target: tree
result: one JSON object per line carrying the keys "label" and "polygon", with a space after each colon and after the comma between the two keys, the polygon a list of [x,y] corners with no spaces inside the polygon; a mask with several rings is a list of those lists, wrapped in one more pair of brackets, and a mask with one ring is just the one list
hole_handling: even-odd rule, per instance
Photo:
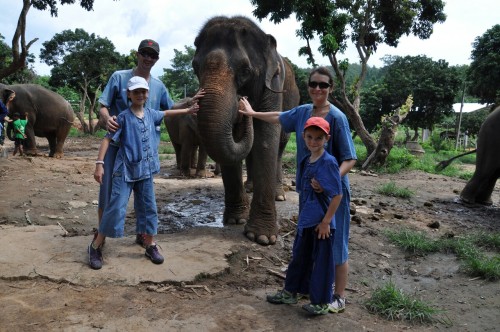
{"label": "tree", "polygon": [[[433,24],[444,21],[446,17],[443,12],[444,2],[440,0],[421,0],[417,1],[395,0],[294,0],[287,1],[274,0],[250,0],[256,8],[252,13],[260,20],[270,15],[270,20],[277,23],[287,18],[293,13],[301,24],[301,28],[297,32],[297,36],[305,40],[306,45],[299,50],[299,55],[306,55],[310,64],[315,65],[313,51],[310,46],[310,42],[315,36],[319,37],[320,43],[319,52],[328,58],[336,75],[340,92],[340,97],[333,96],[333,103],[341,108],[346,114],[356,132],[360,137],[367,149],[368,155],[375,151],[377,144],[373,138],[366,129],[359,114],[361,93],[361,88],[366,78],[368,62],[380,43],[384,43],[390,46],[396,47],[400,38],[404,35],[415,35],[422,39],[428,39],[432,33]],[[346,84],[345,73],[348,66],[348,60],[340,60],[338,56],[345,51],[349,40],[353,42],[358,52],[361,68],[361,72],[351,87]]]}
{"label": "tree", "polygon": [[163,68],[164,74],[160,78],[167,87],[172,96],[176,98],[182,98],[194,95],[197,91],[199,87],[199,83],[191,64],[193,58],[196,50],[190,46],[185,46],[185,52],[174,49],[175,54],[171,61],[172,65],[172,69]]}
{"label": "tree", "polygon": [[[57,8],[58,4],[56,0],[23,0],[23,7],[20,14],[15,32],[12,41],[12,62],[7,66],[0,69],[0,80],[18,71],[27,66],[27,60],[30,56],[29,49],[34,42],[38,41],[38,37],[26,43],[25,30],[26,32],[26,17],[31,6],[38,10],[43,10],[50,9],[51,15],[57,17],[58,10]],[[94,0],[80,0],[80,6],[88,11],[93,9]],[[74,4],[76,0],[60,0],[61,5],[68,4]]]}
{"label": "tree", "polygon": [[[26,59],[26,67],[23,68],[10,75],[2,80],[3,83],[8,84],[20,84],[29,83],[33,81],[35,77],[35,73],[32,66],[34,62],[34,55],[30,53]],[[12,51],[11,47],[7,45],[4,41],[4,37],[0,32],[0,72],[4,69],[10,66],[13,61],[12,56]]]}
{"label": "tree", "polygon": [[[418,128],[424,128],[431,129],[445,117],[453,112],[452,106],[456,95],[459,93],[462,82],[459,72],[456,67],[449,67],[447,62],[443,60],[434,61],[426,56],[410,56],[402,57],[384,57],[385,65],[384,90],[379,92],[382,101],[378,106],[382,114],[389,114],[395,108],[403,104],[409,95],[413,96],[413,105],[404,123],[415,131],[414,140],[418,138]],[[366,108],[367,113],[376,112],[376,104],[371,104]]]}
{"label": "tree", "polygon": [[[89,34],[82,29],[75,29],[75,31],[67,30],[57,34],[50,40],[43,43],[43,47],[40,54],[40,59],[48,65],[53,67],[51,71],[50,85],[56,87],[63,87],[68,86],[80,93],[80,109],[77,115],[81,122],[85,132],[93,133],[94,129],[92,125],[92,121],[97,99],[97,95],[113,71],[122,63],[127,60],[116,51],[112,42],[106,38],[102,38],[93,34]],[[88,127],[84,118],[85,108],[85,104],[89,105],[89,122]]]}
{"label": "tree", "polygon": [[498,24],[486,31],[482,36],[476,38],[473,44],[473,49],[471,53],[472,62],[469,68],[468,75],[468,89],[471,94],[479,98],[481,103],[487,103],[500,104],[500,25]]}

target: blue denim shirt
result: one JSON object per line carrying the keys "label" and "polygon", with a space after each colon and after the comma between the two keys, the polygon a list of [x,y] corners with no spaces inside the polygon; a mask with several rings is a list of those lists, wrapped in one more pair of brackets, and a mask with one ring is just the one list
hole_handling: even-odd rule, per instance
{"label": "blue denim shirt", "polygon": [[146,179],[159,172],[160,168],[160,164],[158,152],[158,137],[156,134],[156,127],[159,126],[164,118],[164,113],[160,111],[144,108],[144,118],[139,118],[129,109],[120,113],[117,118],[117,122],[120,127],[112,136],[112,140],[120,146],[116,159],[114,167],[114,172],[119,172],[123,171],[125,182],[133,182]]}

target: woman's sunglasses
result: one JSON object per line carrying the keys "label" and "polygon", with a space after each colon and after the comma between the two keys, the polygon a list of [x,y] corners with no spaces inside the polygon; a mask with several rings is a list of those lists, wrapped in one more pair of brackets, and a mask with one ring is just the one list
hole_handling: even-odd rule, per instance
{"label": "woman's sunglasses", "polygon": [[331,85],[329,83],[323,82],[309,81],[308,86],[313,89],[319,86],[320,89],[326,89],[330,87]]}

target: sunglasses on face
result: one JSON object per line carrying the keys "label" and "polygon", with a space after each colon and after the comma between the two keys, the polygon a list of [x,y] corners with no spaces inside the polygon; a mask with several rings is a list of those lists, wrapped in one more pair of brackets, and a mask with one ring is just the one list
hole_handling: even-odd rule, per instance
{"label": "sunglasses on face", "polygon": [[308,86],[313,89],[319,86],[320,89],[326,89],[330,87],[331,85],[329,83],[323,82],[309,81]]}
{"label": "sunglasses on face", "polygon": [[159,56],[157,54],[153,53],[146,52],[144,51],[139,51],[141,52],[137,52],[143,57],[153,59],[155,60],[159,58]]}

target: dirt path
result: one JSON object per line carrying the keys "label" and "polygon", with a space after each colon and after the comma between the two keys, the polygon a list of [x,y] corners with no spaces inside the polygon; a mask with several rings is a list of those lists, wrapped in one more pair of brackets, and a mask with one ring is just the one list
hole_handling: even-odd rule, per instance
{"label": "dirt path", "polygon": [[[243,235],[241,226],[217,227],[223,196],[221,178],[180,179],[167,175],[175,173],[172,160],[166,160],[156,181],[158,207],[168,226],[158,240],[163,241],[170,256],[185,257],[180,263],[168,258],[162,267],[166,269],[200,259],[199,254],[181,256],[181,241],[207,242],[209,237],[223,244],[221,259],[228,264],[217,273],[198,274],[183,281],[150,278],[136,283],[125,283],[120,278],[101,283],[91,283],[48,277],[44,273],[5,274],[6,267],[14,259],[21,266],[34,255],[37,232],[26,231],[25,235],[3,249],[0,258],[0,331],[84,331],[91,330],[118,331],[278,331],[401,331],[405,330],[496,331],[500,323],[500,288],[498,283],[469,277],[461,271],[459,262],[453,254],[436,254],[425,257],[411,257],[389,243],[383,234],[384,230],[405,227],[422,230],[437,238],[449,233],[458,236],[475,230],[500,231],[500,189],[498,183],[494,195],[494,207],[466,207],[456,202],[465,181],[417,172],[408,172],[396,175],[370,176],[351,174],[352,196],[356,212],[351,225],[350,266],[348,308],[345,313],[311,318],[299,306],[277,306],[266,303],[265,295],[280,288],[293,237],[293,219],[297,209],[295,193],[289,193],[287,202],[277,202],[281,236],[276,246],[264,247],[248,242]],[[85,265],[85,246],[96,223],[96,204],[98,188],[92,177],[98,139],[70,139],[66,146],[66,158],[59,160],[43,157],[0,159],[0,238],[7,242],[5,235],[14,226],[28,230],[32,225],[52,227],[55,233],[47,238],[52,248],[59,248],[70,243],[70,257],[63,270],[70,274],[80,270],[82,275],[102,274],[96,279],[107,280],[104,271],[90,271]],[[397,286],[445,311],[447,317],[452,323],[451,328],[441,324],[411,326],[404,322],[390,322],[369,313],[363,306],[374,288],[389,280],[395,282]],[[374,189],[391,180],[418,193],[411,201],[378,195]],[[110,241],[110,266],[124,264],[115,248],[126,245]],[[189,221],[204,210],[212,211],[203,218],[210,227],[190,227]],[[126,230],[129,242],[133,242],[133,215],[128,214]],[[189,212],[186,206],[171,206],[179,202],[190,202],[198,207],[197,214]],[[131,263],[130,269],[139,274],[143,266]],[[438,229],[429,229],[428,224],[437,221],[441,224]],[[175,228],[173,220],[182,221]]]}

